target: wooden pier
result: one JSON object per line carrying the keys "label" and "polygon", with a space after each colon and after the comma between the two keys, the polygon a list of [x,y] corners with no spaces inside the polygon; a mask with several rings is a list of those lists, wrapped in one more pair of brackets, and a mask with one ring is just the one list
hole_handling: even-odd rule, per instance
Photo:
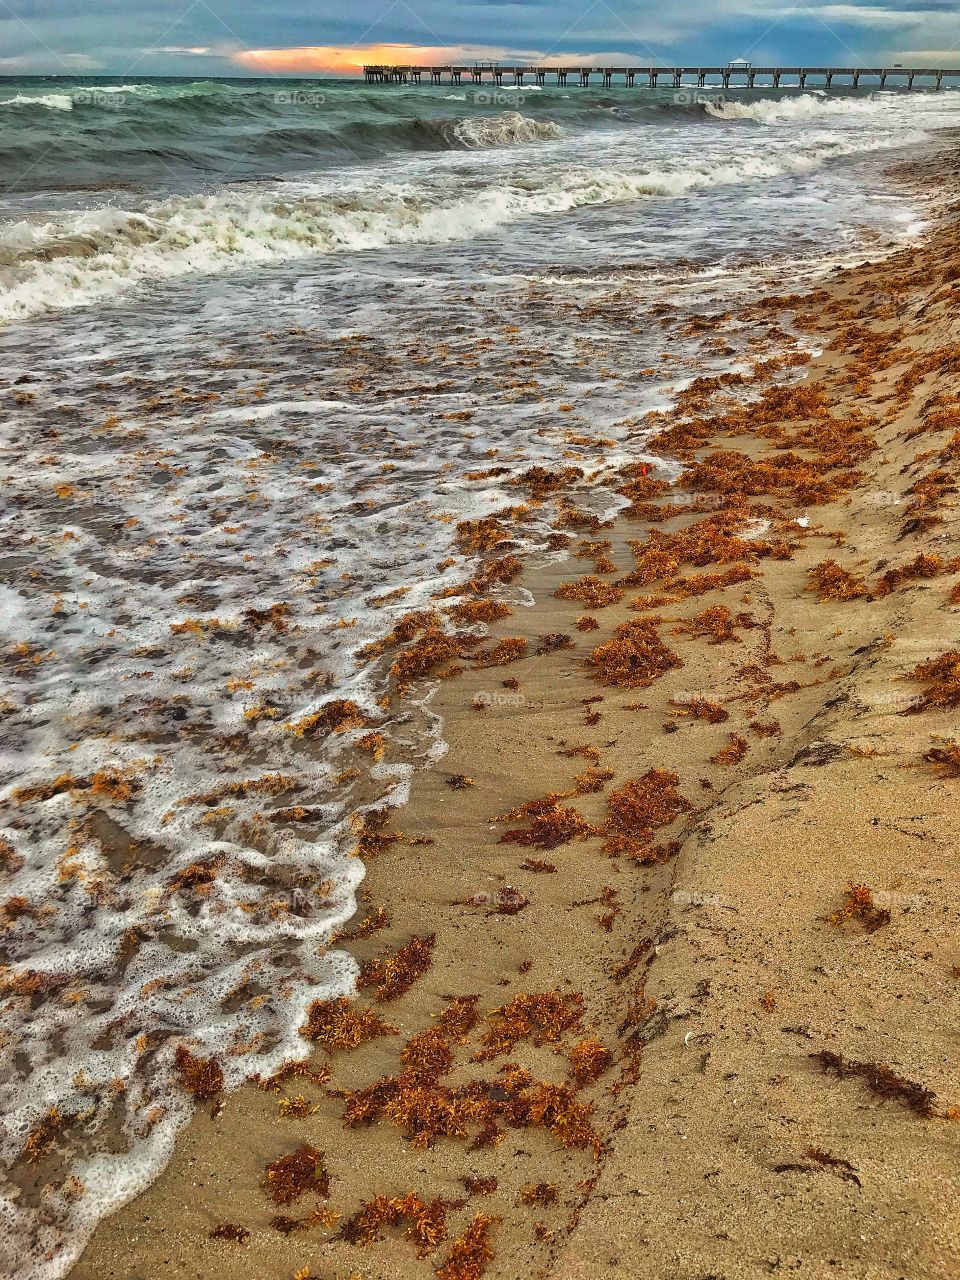
{"label": "wooden pier", "polygon": [[557,86],[575,85],[588,88],[592,82],[609,89],[617,82],[630,89],[639,85],[656,89],[661,83],[679,91],[686,84],[695,88],[780,87],[785,78],[801,89],[816,87],[831,88],[837,81],[855,89],[865,82],[884,90],[889,81],[902,88],[942,88],[944,80],[960,81],[960,69],[910,68],[898,66],[879,68],[838,67],[773,67],[728,65],[723,67],[576,67],[554,66],[408,66],[366,65],[363,69],[367,84],[441,84],[445,81],[451,85],[491,83],[499,87],[521,87],[527,83],[543,88],[549,76]]}

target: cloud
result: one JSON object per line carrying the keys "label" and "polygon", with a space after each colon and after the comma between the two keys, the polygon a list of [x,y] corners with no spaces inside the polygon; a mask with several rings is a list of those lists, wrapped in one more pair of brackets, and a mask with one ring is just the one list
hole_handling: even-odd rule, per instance
{"label": "cloud", "polygon": [[475,59],[573,64],[720,63],[738,55],[785,63],[877,63],[886,59],[952,62],[958,0],[731,0],[590,0],[350,0],[350,4],[323,4],[323,44],[316,44],[316,16],[299,0],[260,0],[228,6],[219,0],[88,0],[0,0],[0,68],[7,71],[78,72],[77,56],[89,59],[85,67],[119,74],[132,65],[154,74],[356,75],[364,62],[470,65]]}
{"label": "cloud", "polygon": [[220,52],[208,47],[161,46],[161,47],[142,49],[143,54],[167,54],[189,56],[221,56]]}
{"label": "cloud", "polygon": [[[84,52],[71,52],[50,52],[57,72],[67,71],[80,74],[102,70],[104,64]],[[17,55],[0,57],[0,69],[14,75],[20,72],[28,74],[35,68],[37,60],[36,54],[31,50]]]}
{"label": "cloud", "polygon": [[797,11],[798,18],[808,14],[819,19],[828,25],[849,25],[884,31],[915,26],[922,22],[924,16],[916,11],[864,7],[851,4],[830,4],[806,8]]}
{"label": "cloud", "polygon": [[960,69],[960,50],[956,47],[945,49],[900,50],[892,56],[905,65],[927,66],[933,69]]}

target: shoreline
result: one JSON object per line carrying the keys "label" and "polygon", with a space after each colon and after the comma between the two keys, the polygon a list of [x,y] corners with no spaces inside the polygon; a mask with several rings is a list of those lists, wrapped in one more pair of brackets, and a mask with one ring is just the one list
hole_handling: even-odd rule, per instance
{"label": "shoreline", "polygon": [[[922,245],[865,268],[840,271],[821,305],[834,345],[789,390],[816,387],[843,431],[798,445],[752,431],[753,409],[715,430],[717,386],[688,388],[664,424],[681,459],[721,448],[765,463],[798,449],[834,450],[834,473],[865,472],[829,505],[796,500],[827,493],[814,473],[784,484],[757,472],[750,497],[725,480],[748,471],[730,460],[678,494],[699,510],[659,520],[657,491],[635,498],[653,520],[621,518],[581,540],[612,542],[593,553],[600,586],[634,575],[617,602],[592,607],[606,592],[582,585],[579,599],[557,599],[556,588],[592,572],[589,559],[527,568],[520,580],[536,603],[492,624],[490,643],[523,636],[530,657],[441,680],[430,706],[443,717],[447,756],[413,780],[409,802],[366,842],[367,874],[358,894],[371,932],[349,943],[369,978],[358,1003],[395,1029],[312,1058],[319,1078],[293,1077],[276,1090],[251,1087],[199,1109],[164,1174],[141,1196],[103,1222],[71,1278],[308,1274],[456,1278],[484,1273],[566,1277],[756,1275],[952,1276],[960,1260],[955,1199],[959,1128],[941,1116],[960,1099],[944,1010],[958,998],[950,935],[958,920],[950,841],[958,826],[954,784],[922,757],[956,735],[955,703],[901,718],[899,703],[925,686],[891,682],[952,647],[957,608],[947,604],[960,568],[902,581],[878,597],[874,583],[921,552],[949,561],[960,552],[947,488],[906,489],[953,459],[913,463],[914,453],[947,449],[952,424],[904,441],[936,384],[936,367],[912,381],[924,351],[948,346],[950,298],[931,303],[929,274],[958,251],[956,227],[946,222]],[[644,621],[678,662],[637,687],[598,683],[588,658],[623,625]],[[668,535],[723,514],[734,529],[663,576],[630,549],[651,530]],[[532,830],[537,813],[491,821],[549,794],[586,824],[559,844],[499,842],[504,830]],[[312,1185],[279,1202],[265,1166],[304,1146],[322,1153],[329,1195]],[[872,1097],[858,1066],[880,1063],[937,1095],[931,1113]],[[371,1126],[343,1129],[344,1097],[405,1072],[406,1099],[365,1096]],[[433,934],[428,964],[403,994],[381,1001],[409,976],[374,962]],[[648,818],[611,810],[610,795],[661,770]],[[695,596],[675,584],[742,563],[749,576]],[[412,1146],[402,1128],[468,1124],[469,1138]],[[939,522],[903,536],[905,508],[919,496]],[[802,397],[774,401],[791,431],[805,429]],[[871,887],[871,905],[843,916],[848,882]],[[820,604],[809,571],[832,561],[865,587],[822,573]],[[903,318],[912,323],[919,356],[889,339]],[[684,408],[715,428],[700,434],[675,425]],[[815,1053],[842,1053],[841,1066],[812,1064]],[[861,404],[872,423],[849,426]],[[470,1150],[487,1123],[499,1130]],[[355,1217],[371,1201],[381,1216]]]}

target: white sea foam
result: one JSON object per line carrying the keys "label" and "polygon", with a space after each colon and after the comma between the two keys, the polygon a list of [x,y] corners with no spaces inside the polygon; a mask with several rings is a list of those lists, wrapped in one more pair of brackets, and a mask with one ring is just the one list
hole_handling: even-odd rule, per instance
{"label": "white sea foam", "polygon": [[98,97],[123,94],[137,94],[146,90],[155,92],[152,86],[128,84],[117,85],[90,85],[79,87],[70,93],[34,94],[19,93],[7,99],[0,99],[0,107],[38,107],[48,110],[67,112],[78,106],[97,102]]}
{"label": "white sea foam", "polygon": [[563,137],[563,130],[556,124],[549,121],[538,121],[524,116],[516,112],[507,112],[495,117],[478,116],[459,121],[454,133],[463,146],[474,148],[511,145],[520,143],[542,141]]}
{"label": "white sea foam", "polygon": [[[582,207],[654,197],[680,197],[696,191],[812,170],[829,158],[886,145],[882,140],[823,133],[814,145],[720,161],[689,159],[669,167],[623,171],[556,164],[509,174],[464,198],[449,199],[450,182],[379,185],[336,196],[302,187],[300,196],[272,192],[224,191],[209,196],[175,197],[134,210],[108,208],[46,221],[20,221],[0,230],[0,319],[7,321],[117,298],[136,285],[340,252],[470,239],[523,219],[553,215]],[[551,137],[554,127],[507,114],[458,125],[479,146],[521,137]]]}
{"label": "white sea foam", "polygon": [[[0,529],[12,559],[41,547],[52,584],[17,575],[0,588],[1,649],[20,654],[7,674],[0,728],[0,797],[13,869],[2,890],[30,905],[4,936],[10,960],[7,1019],[18,1019],[21,1057],[0,1083],[0,1168],[16,1169],[21,1148],[54,1105],[64,1118],[83,1113],[83,1127],[65,1124],[60,1152],[74,1182],[49,1188],[39,1209],[0,1173],[0,1272],[26,1280],[51,1280],[69,1266],[99,1218],[148,1185],[170,1154],[174,1134],[190,1113],[173,1071],[177,1046],[221,1060],[228,1089],[308,1050],[298,1032],[310,1000],[351,991],[356,962],[328,946],[331,932],[352,915],[363,862],[352,855],[351,813],[405,801],[414,769],[439,759],[446,748],[427,695],[389,710],[380,705],[384,664],[358,664],[357,652],[408,610],[438,606],[437,594],[470,574],[472,564],[450,554],[451,525],[516,500],[516,490],[463,478],[501,447],[514,465],[569,458],[569,420],[540,428],[522,451],[516,433],[535,411],[505,395],[482,432],[459,420],[459,410],[478,401],[473,368],[466,382],[447,378],[447,310],[415,314],[401,306],[404,328],[394,333],[380,304],[369,320],[399,377],[429,318],[434,326],[416,375],[451,383],[434,391],[426,420],[399,394],[343,397],[348,340],[277,336],[268,394],[254,396],[246,344],[260,323],[248,314],[227,330],[238,357],[227,361],[222,326],[202,338],[172,317],[159,349],[154,329],[108,319],[111,338],[78,324],[80,348],[30,353],[37,400],[0,422],[0,475],[7,501]],[[390,757],[363,774],[353,745],[366,726],[319,738],[292,729],[335,697],[352,698],[390,741]],[[67,777],[84,780],[108,766],[136,782],[130,796],[92,798],[84,786],[31,796],[22,789]],[[49,363],[69,376],[69,395],[90,412],[59,417],[55,449],[45,434]],[[531,514],[517,543],[544,541],[549,526],[547,513]],[[243,619],[281,600],[288,610],[279,626]],[[106,384],[117,414],[92,408]],[[503,366],[493,354],[486,373],[499,391]],[[600,387],[590,407],[595,423],[605,404]],[[278,779],[278,791],[251,785],[266,776]],[[392,603],[377,599],[395,587],[406,593]],[[198,864],[216,872],[192,882]]]}
{"label": "white sea foam", "polygon": [[17,94],[12,98],[0,100],[0,107],[23,106],[36,106],[50,110],[69,111],[73,109],[73,97],[69,94],[49,94],[41,95]]}
{"label": "white sea foam", "polygon": [[[850,96],[828,97],[823,91],[781,98],[775,101],[746,102],[735,99],[722,99],[704,102],[704,110],[708,115],[727,120],[751,120],[761,124],[778,125],[791,122],[815,122],[819,119],[834,117],[865,117],[887,115],[897,104],[897,98],[887,95],[862,98]],[[924,99],[915,99],[915,109],[922,113],[924,108]],[[940,109],[940,99],[931,99],[934,109]]]}

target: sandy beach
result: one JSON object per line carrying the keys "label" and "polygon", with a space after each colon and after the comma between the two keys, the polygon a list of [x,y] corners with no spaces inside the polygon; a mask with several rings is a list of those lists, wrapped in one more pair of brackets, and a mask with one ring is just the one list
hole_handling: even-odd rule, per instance
{"label": "sandy beach", "polygon": [[[960,868],[960,535],[955,512],[960,443],[960,223],[944,192],[960,168],[952,148],[898,176],[931,189],[933,224],[922,242],[880,262],[840,269],[811,294],[784,289],[734,318],[758,325],[753,374],[694,380],[663,415],[652,452],[683,465],[675,484],[659,466],[625,467],[620,490],[633,504],[608,524],[568,509],[569,555],[505,568],[510,524],[462,531],[488,545],[472,618],[490,617],[488,640],[444,647],[422,617],[394,638],[395,708],[437,683],[429,703],[449,748],[436,768],[416,773],[406,806],[366,818],[355,853],[366,863],[358,913],[337,940],[362,966],[356,998],[314,1004],[304,1029],[313,1052],[273,1077],[221,1094],[216,1061],[183,1055],[181,1082],[199,1101],[168,1168],[149,1189],[101,1224],[70,1280],[388,1280],[549,1277],[553,1280],[752,1280],[763,1277],[947,1280],[960,1274]],[[564,487],[561,473],[528,474],[518,500],[534,504]],[[499,573],[535,601],[495,617]],[[703,344],[722,340],[733,316],[704,321]],[[762,336],[772,324],[799,336],[775,350]],[[670,302],[643,323],[670,325]]]}

